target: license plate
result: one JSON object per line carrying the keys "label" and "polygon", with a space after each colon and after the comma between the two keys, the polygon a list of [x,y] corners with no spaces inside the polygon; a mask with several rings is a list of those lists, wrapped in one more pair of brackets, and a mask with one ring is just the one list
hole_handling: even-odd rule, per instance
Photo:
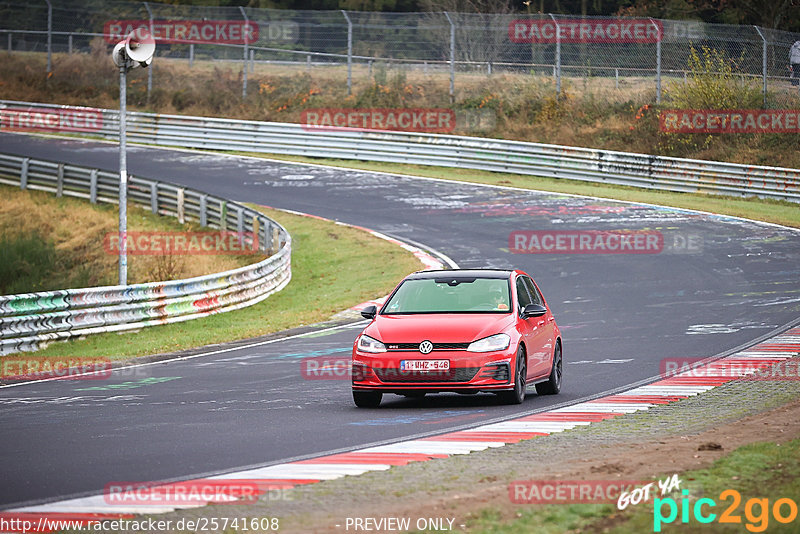
{"label": "license plate", "polygon": [[401,360],[400,365],[400,369],[404,371],[449,371],[450,367],[450,363],[449,360]]}

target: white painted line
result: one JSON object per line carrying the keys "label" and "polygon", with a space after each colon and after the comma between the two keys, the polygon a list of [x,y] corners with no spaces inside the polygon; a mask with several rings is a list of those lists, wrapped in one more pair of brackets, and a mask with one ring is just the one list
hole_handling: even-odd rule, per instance
{"label": "white painted line", "polygon": [[483,450],[488,448],[505,446],[505,442],[479,441],[481,442],[469,441],[462,442],[448,441],[435,441],[413,440],[414,441],[402,442],[361,449],[354,452],[365,453],[378,452],[399,453],[422,454],[467,454],[471,452]]}
{"label": "white painted line", "polygon": [[547,432],[545,433],[558,432],[574,428],[578,426],[583,426],[591,424],[587,421],[573,421],[569,422],[549,421],[516,421],[512,420],[479,427],[473,431],[488,432]]}
{"label": "white painted line", "polygon": [[391,465],[381,464],[296,464],[289,463],[275,465],[251,470],[228,473],[209,478],[218,480],[239,479],[249,480],[266,479],[287,479],[326,480],[338,478],[342,476],[361,474],[370,471],[376,471],[389,469]]}

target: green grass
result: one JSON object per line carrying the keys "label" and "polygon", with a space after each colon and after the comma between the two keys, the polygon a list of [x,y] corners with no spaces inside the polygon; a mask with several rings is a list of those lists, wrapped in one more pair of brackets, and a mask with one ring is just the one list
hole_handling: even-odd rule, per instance
{"label": "green grass", "polygon": [[240,153],[249,156],[383,172],[512,187],[569,194],[591,196],[704,211],[746,218],[800,228],[800,205],[786,201],[752,198],[740,198],[717,195],[656,191],[631,187],[570,180],[476,170],[405,164],[397,164],[270,154]]}
{"label": "green grass", "polygon": [[[745,445],[719,459],[709,468],[680,473],[681,490],[688,490],[689,522],[681,524],[681,496],[677,491],[672,495],[677,505],[678,515],[672,524],[663,524],[661,531],[686,533],[703,532],[777,532],[794,533],[798,531],[799,517],[788,524],[780,524],[772,515],[773,504],[779,499],[788,498],[800,506],[800,439],[784,443],[764,442]],[[620,513],[612,504],[585,504],[517,506],[514,519],[505,519],[498,510],[482,509],[466,522],[466,532],[473,534],[507,534],[523,532],[559,533],[564,532],[587,533],[633,534],[654,532],[653,497],[649,503],[630,506]],[[741,517],[741,524],[723,524],[717,521],[725,509],[733,505],[733,497],[720,498],[720,494],[727,489],[737,490],[742,499],[731,515]],[[691,511],[699,498],[711,498],[717,505],[713,508],[703,505],[703,514],[714,513],[718,517],[710,524],[701,524],[694,519]],[[753,503],[748,504],[749,499],[768,499],[769,515],[762,515],[760,508]],[[782,505],[782,515],[787,516],[790,512],[789,505]],[[667,514],[669,508],[665,504],[662,511]],[[664,473],[661,480],[673,474]],[[750,518],[746,515],[748,508],[751,513]]]}
{"label": "green grass", "polygon": [[57,357],[74,356],[120,359],[179,350],[215,343],[243,339],[327,320],[335,313],[364,301],[386,295],[403,276],[423,267],[411,254],[397,246],[360,230],[325,221],[262,208],[257,208],[286,227],[293,239],[292,266],[292,280],[288,286],[259,304],[239,310],[181,323],[147,328],[145,336],[134,332],[97,334],[83,339],[55,343],[37,352],[37,356]]}

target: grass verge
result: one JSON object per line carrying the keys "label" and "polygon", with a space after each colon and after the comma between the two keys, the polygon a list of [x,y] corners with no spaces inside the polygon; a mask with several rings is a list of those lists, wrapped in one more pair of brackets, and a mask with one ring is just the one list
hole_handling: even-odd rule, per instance
{"label": "grass verge", "polygon": [[713,195],[659,191],[597,183],[476,170],[407,164],[397,164],[270,154],[246,153],[236,153],[242,155],[279,160],[350,168],[407,175],[520,188],[526,189],[606,198],[711,212],[800,228],[800,210],[797,203],[769,199],[741,198]]}
{"label": "grass verge", "polygon": [[409,253],[397,246],[360,230],[317,219],[254,206],[286,227],[293,239],[292,280],[287,287],[260,303],[244,309],[177,324],[149,327],[145,337],[134,332],[98,334],[81,339],[55,343],[37,352],[37,357],[103,357],[115,360],[180,350],[204,345],[248,338],[327,320],[335,313],[364,301],[386,295],[404,275],[421,268],[419,262]]}
{"label": "grass verge", "polygon": [[[778,521],[773,513],[776,501],[786,498],[797,504],[797,497],[800,493],[800,439],[781,444],[773,442],[752,443],[738,448],[717,460],[708,468],[680,473],[681,489],[688,491],[686,507],[688,511],[687,522],[682,519],[683,496],[676,492],[667,497],[675,500],[677,515],[672,521],[656,521],[654,511],[659,518],[669,518],[669,504],[663,504],[654,510],[654,499],[618,512],[615,505],[581,504],[522,507],[513,521],[502,521],[499,513],[489,509],[482,510],[466,525],[469,534],[500,534],[522,532],[558,533],[562,532],[587,533],[601,532],[615,534],[650,532],[744,532],[797,532],[797,515],[795,506],[794,519],[786,524]],[[716,505],[705,502],[701,509],[703,516],[715,515],[714,521],[700,523],[694,515],[695,506],[699,499],[711,499]],[[779,512],[785,519],[791,516],[791,505],[784,501]],[[729,508],[732,523],[720,523],[721,513]],[[736,494],[722,494],[734,487],[741,501],[736,502]],[[666,473],[658,479],[663,480],[672,474]]]}
{"label": "grass verge", "polygon": [[[107,234],[115,234],[118,230],[118,214],[116,205],[100,204],[93,205],[83,199],[68,197],[57,198],[50,193],[0,185],[0,294],[4,295],[40,291],[108,285],[116,285],[118,281],[118,256],[104,245]],[[258,261],[258,256],[225,254],[188,256],[176,254],[142,255],[128,254],[128,283],[138,283],[186,278],[238,268]],[[180,224],[175,218],[154,215],[150,211],[130,205],[128,213],[128,228],[130,232],[180,232],[209,231],[195,223]]]}

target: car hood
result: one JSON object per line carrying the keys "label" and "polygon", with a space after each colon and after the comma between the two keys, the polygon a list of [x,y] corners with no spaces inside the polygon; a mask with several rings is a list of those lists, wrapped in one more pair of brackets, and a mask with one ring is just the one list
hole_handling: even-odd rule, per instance
{"label": "car hood", "polygon": [[514,314],[436,314],[402,315],[378,315],[374,321],[364,330],[364,334],[379,340],[384,343],[415,343],[428,340],[434,343],[459,343],[470,342],[505,331],[514,323]]}

